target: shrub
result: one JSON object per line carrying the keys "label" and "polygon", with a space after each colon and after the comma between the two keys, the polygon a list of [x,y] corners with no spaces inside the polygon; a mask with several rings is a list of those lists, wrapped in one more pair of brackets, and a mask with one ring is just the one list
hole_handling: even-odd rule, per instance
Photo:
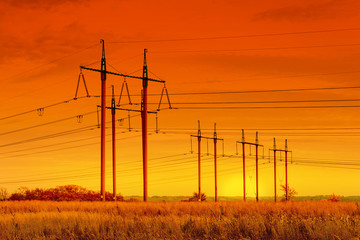
{"label": "shrub", "polygon": [[281,187],[281,191],[283,191],[283,196],[281,200],[284,201],[286,200],[286,188],[288,191],[288,198],[287,200],[289,201],[294,200],[294,199],[297,194],[296,190],[294,188],[290,188],[288,184],[287,188],[285,185],[280,185]]}
{"label": "shrub", "polygon": [[[60,186],[53,188],[47,189],[43,189],[37,188],[32,190],[23,187],[19,188],[17,192],[13,194],[9,197],[9,200],[39,200],[62,201],[100,201],[100,193],[75,185],[66,185],[64,186]],[[107,201],[113,201],[112,193],[106,192],[105,197]],[[123,197],[120,195],[116,196],[117,201],[123,201]]]}
{"label": "shrub", "polygon": [[[197,192],[194,192],[192,197],[189,198],[189,201],[199,201],[199,196]],[[207,197],[205,193],[201,193],[201,196],[200,201],[206,201],[207,199]]]}
{"label": "shrub", "polygon": [[333,193],[329,198],[328,201],[333,202],[339,202],[340,200],[340,196],[338,196]]}
{"label": "shrub", "polygon": [[6,188],[0,188],[0,201],[5,201],[6,200],[8,196],[8,192]]}

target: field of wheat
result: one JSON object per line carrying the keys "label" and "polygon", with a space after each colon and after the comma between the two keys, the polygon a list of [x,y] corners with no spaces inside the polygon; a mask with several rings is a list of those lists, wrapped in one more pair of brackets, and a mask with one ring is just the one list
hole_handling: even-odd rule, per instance
{"label": "field of wheat", "polygon": [[263,202],[221,202],[217,203],[209,202],[150,202],[146,203],[138,202],[63,202],[29,201],[16,201],[12,202],[0,202],[0,239],[360,239],[360,204],[355,202],[281,202],[277,203]]}

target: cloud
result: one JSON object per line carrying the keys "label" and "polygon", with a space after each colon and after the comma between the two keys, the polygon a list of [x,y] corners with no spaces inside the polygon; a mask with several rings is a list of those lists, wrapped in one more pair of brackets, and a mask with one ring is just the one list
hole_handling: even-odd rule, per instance
{"label": "cloud", "polygon": [[330,1],[322,1],[314,3],[303,5],[290,6],[275,8],[257,13],[254,17],[253,20],[257,21],[262,20],[285,21],[310,21],[324,19],[334,19],[353,16],[358,14],[358,10],[360,6],[360,2],[355,0],[332,0]]}

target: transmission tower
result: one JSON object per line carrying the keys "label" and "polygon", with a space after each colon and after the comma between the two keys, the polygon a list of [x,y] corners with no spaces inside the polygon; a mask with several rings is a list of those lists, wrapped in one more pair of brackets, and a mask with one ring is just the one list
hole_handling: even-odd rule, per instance
{"label": "transmission tower", "polygon": [[[258,188],[258,146],[263,147],[263,145],[260,145],[258,139],[258,132],[256,132],[256,135],[255,142],[246,142],[245,139],[244,129],[242,129],[242,139],[241,141],[237,141],[236,144],[241,143],[242,145],[242,149],[243,167],[243,200],[246,201],[246,186],[245,163],[245,145],[255,146],[256,150],[256,201],[260,200],[259,199]],[[237,145],[236,148],[237,150]]]}
{"label": "transmission tower", "polygon": [[277,199],[277,192],[276,173],[276,152],[284,152],[285,154],[285,199],[287,202],[288,198],[288,192],[289,188],[288,183],[288,153],[291,152],[292,154],[292,151],[289,151],[288,148],[287,143],[287,139],[285,139],[285,149],[277,149],[276,146],[276,141],[274,137],[274,145],[273,149],[269,149],[272,150],[274,153],[274,200],[276,203]]}
{"label": "transmission tower", "polygon": [[148,81],[158,82],[161,83],[165,83],[165,81],[156,79],[148,78],[147,64],[146,57],[147,49],[144,50],[144,55],[143,76],[141,77],[112,72],[106,70],[106,64],[105,53],[104,40],[101,40],[102,48],[101,69],[96,69],[83,66],[80,66],[80,69],[83,69],[102,73],[101,74],[101,137],[101,200],[105,202],[105,120],[106,98],[106,75],[108,74],[130,78],[141,79],[143,83],[143,97],[141,113],[142,117],[142,127],[143,149],[143,177],[144,187],[144,201],[147,201],[147,112],[147,93]]}
{"label": "transmission tower", "polygon": [[198,134],[196,135],[190,135],[191,139],[193,137],[197,138],[198,142],[198,201],[201,201],[201,139],[206,139],[215,141],[214,142],[214,168],[215,188],[215,201],[218,201],[217,186],[217,141],[219,140],[224,141],[224,139],[221,139],[217,137],[216,128],[216,122],[214,125],[214,135],[215,136],[211,137],[202,136],[201,133],[200,125],[200,121],[198,119]]}

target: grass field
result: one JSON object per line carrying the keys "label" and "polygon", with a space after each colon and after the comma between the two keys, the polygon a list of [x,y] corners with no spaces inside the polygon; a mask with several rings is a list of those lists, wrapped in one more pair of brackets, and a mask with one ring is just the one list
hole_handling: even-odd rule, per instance
{"label": "grass field", "polygon": [[105,203],[97,202],[67,202],[17,201],[12,202],[0,202],[0,239],[360,239],[360,204],[355,202],[315,202],[310,201],[302,202],[282,202],[278,203],[262,202],[221,202],[217,203],[209,202],[174,202],[170,203],[162,202],[151,202],[147,203],[137,202],[109,202]]}

